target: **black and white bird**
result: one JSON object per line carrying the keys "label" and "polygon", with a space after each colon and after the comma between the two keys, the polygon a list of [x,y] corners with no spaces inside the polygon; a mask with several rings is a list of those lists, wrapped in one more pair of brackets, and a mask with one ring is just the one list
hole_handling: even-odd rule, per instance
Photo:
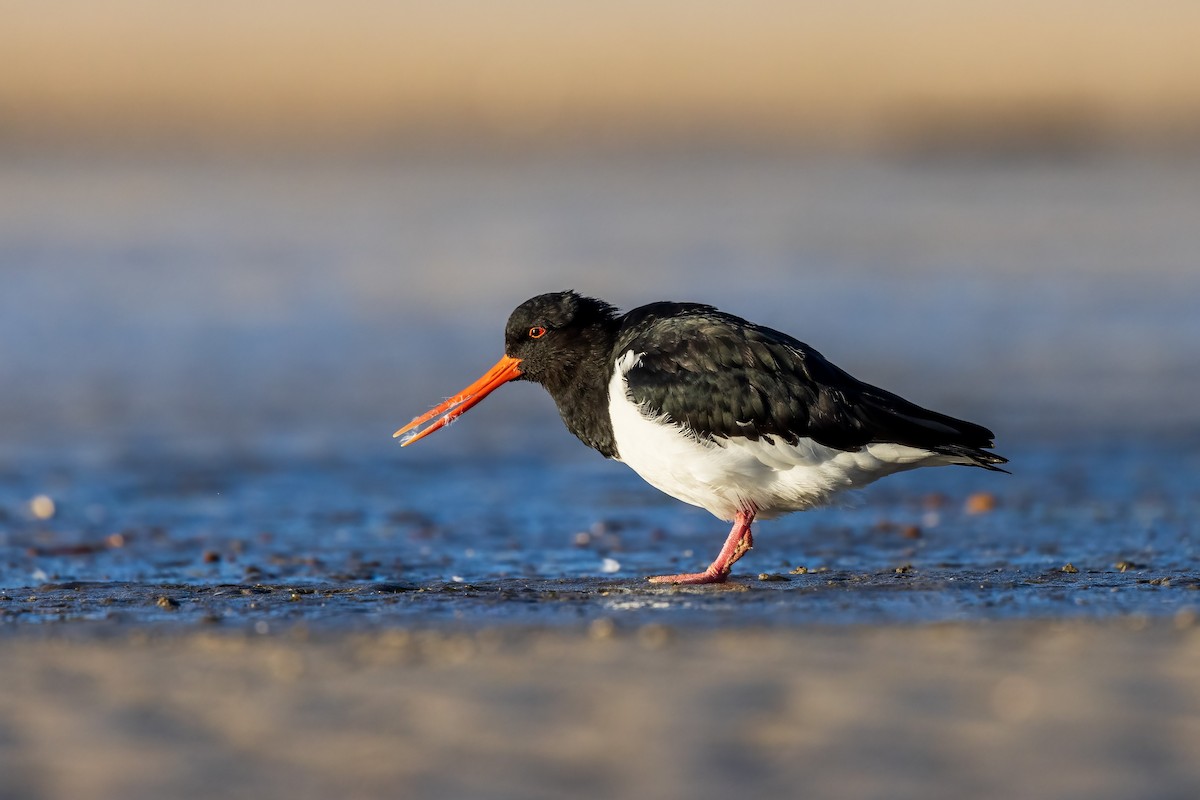
{"label": "black and white bird", "polygon": [[504,357],[480,379],[394,433],[408,446],[456,419],[505,382],[522,379],[542,384],[552,396],[569,431],[606,457],[626,463],[653,487],[735,524],[717,558],[702,572],[651,577],[652,582],[683,584],[721,583],[728,578],[731,566],[752,547],[751,525],[756,518],[766,519],[820,505],[842,490],[861,487],[887,475],[924,466],[964,465],[999,471],[1006,459],[992,452],[994,434],[985,427],[925,409],[887,391],[859,381],[795,338],[702,304],[660,302],[639,307],[621,316],[611,304],[570,291],[538,295],[515,308],[506,325]]}

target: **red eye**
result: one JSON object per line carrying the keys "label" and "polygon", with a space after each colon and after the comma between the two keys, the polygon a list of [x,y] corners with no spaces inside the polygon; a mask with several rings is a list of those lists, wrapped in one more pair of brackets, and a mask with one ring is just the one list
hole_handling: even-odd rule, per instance
{"label": "red eye", "polygon": [[529,329],[529,334],[530,338],[537,339],[542,338],[547,332],[547,328],[540,326],[536,326]]}

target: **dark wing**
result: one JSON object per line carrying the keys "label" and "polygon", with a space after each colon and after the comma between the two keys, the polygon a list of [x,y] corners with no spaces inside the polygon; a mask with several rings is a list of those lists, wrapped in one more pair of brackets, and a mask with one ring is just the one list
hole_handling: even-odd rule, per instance
{"label": "dark wing", "polygon": [[793,444],[803,437],[837,449],[852,451],[871,443],[896,443],[961,457],[988,469],[1007,460],[984,450],[993,446],[993,433],[981,426],[925,409],[880,388],[858,381],[803,343],[783,333],[723,313],[704,305],[663,304],[648,305],[627,315],[615,351],[616,358],[631,350],[642,357],[626,376],[633,400],[651,414],[663,414],[702,437],[777,437]]}

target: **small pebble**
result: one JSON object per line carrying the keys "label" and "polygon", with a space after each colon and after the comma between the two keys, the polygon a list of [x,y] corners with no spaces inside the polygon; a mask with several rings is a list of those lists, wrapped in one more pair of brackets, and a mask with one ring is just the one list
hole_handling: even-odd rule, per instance
{"label": "small pebble", "polygon": [[791,574],[795,574],[799,575],[803,574],[807,574],[809,570],[806,566],[799,566],[791,570]]}
{"label": "small pebble", "polygon": [[592,622],[587,630],[590,638],[598,640],[607,640],[614,636],[616,629],[616,625],[612,619],[604,618],[600,618]]}
{"label": "small pebble", "polygon": [[211,550],[206,550],[202,556],[202,561],[205,563],[216,563],[221,560],[221,556],[217,551]]}
{"label": "small pebble", "polygon": [[1061,572],[1065,573],[1074,574],[1080,572],[1072,563],[1067,563],[1061,568]]}
{"label": "small pebble", "polygon": [[997,509],[997,499],[994,494],[987,492],[977,492],[968,497],[965,504],[965,513],[974,515],[988,513]]}
{"label": "small pebble", "polygon": [[790,581],[790,578],[785,575],[777,573],[759,573],[758,578],[760,581],[769,582],[783,582]]}
{"label": "small pebble", "polygon": [[666,645],[671,639],[671,631],[666,626],[659,624],[651,623],[644,625],[638,629],[637,638],[640,644],[647,649],[658,649]]}
{"label": "small pebble", "polygon": [[945,507],[948,503],[948,499],[945,494],[935,493],[926,494],[922,499],[922,504],[926,510],[935,510]]}
{"label": "small pebble", "polygon": [[610,558],[604,558],[601,563],[600,570],[602,572],[608,574],[614,573],[619,571],[621,567],[620,563],[616,559]]}
{"label": "small pebble", "polygon": [[167,610],[174,610],[179,608],[180,604],[177,600],[165,595],[161,595],[156,598],[155,603],[157,607]]}
{"label": "small pebble", "polygon": [[56,505],[53,499],[47,495],[39,494],[31,499],[29,503],[29,509],[33,517],[39,520],[47,520],[53,517],[56,512]]}

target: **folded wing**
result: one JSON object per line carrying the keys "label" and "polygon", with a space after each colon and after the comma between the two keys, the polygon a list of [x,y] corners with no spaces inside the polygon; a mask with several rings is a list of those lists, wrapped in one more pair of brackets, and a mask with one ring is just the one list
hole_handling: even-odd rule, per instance
{"label": "folded wing", "polygon": [[626,375],[631,397],[648,415],[667,417],[701,437],[779,438],[792,444],[805,437],[826,446],[851,452],[873,443],[896,443],[961,458],[967,463],[994,470],[1007,459],[988,451],[995,437],[988,428],[926,409],[885,390],[859,381],[824,358],[820,353],[788,335],[700,305],[686,306],[686,313],[662,314],[655,304],[630,314],[617,344],[616,356],[632,351],[641,357]]}

